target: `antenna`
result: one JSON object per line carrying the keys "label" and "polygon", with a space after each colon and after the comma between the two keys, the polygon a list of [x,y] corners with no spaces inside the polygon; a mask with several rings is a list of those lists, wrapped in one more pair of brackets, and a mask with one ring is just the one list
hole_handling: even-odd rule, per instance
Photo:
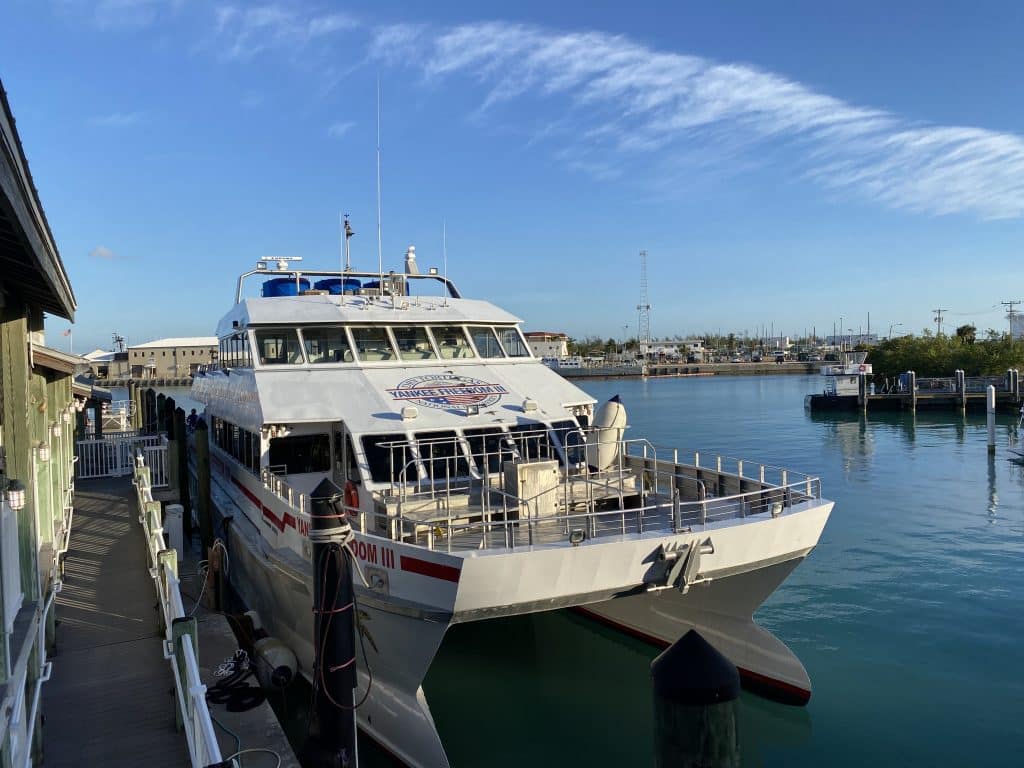
{"label": "antenna", "polygon": [[442,306],[447,307],[448,290],[447,271],[446,229],[446,219],[443,219],[442,226],[442,236],[443,268],[444,283],[443,288],[443,293],[444,301],[442,302]]}
{"label": "antenna", "polygon": [[937,308],[932,310],[935,315],[934,321],[937,327],[937,336],[942,334],[942,314],[949,310],[942,308]]}
{"label": "antenna", "polygon": [[651,306],[648,300],[647,259],[647,251],[642,249],[639,253],[640,259],[640,302],[637,306],[638,314],[638,342],[646,342],[645,354],[650,351],[650,314]]}
{"label": "antenna", "polygon": [[343,250],[344,272],[351,272],[351,267],[350,248],[349,239],[355,234],[350,225],[349,218],[349,214],[343,214],[342,226]]}
{"label": "antenna", "polygon": [[383,269],[382,256],[381,193],[381,97],[380,77],[378,73],[377,84],[377,135],[376,158],[377,182],[377,226],[379,283],[381,295],[383,295]]}
{"label": "antenna", "polygon": [[1013,337],[1014,327],[1015,323],[1014,322],[1018,314],[1014,309],[1015,306],[1021,304],[1022,302],[1018,300],[1012,300],[1008,301],[999,302],[1008,308],[1007,318],[1009,322],[1010,333],[1011,341]]}

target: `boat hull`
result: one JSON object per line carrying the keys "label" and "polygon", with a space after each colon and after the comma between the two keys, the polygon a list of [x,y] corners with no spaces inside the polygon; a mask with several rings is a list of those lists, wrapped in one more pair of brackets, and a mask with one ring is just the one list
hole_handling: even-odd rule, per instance
{"label": "boat hull", "polygon": [[577,608],[579,612],[605,625],[665,649],[692,628],[696,630],[738,667],[744,688],[775,701],[796,705],[805,705],[811,697],[810,679],[803,665],[788,647],[752,619],[752,613],[799,564],[800,558],[692,587],[685,596],[674,590],[640,594]]}

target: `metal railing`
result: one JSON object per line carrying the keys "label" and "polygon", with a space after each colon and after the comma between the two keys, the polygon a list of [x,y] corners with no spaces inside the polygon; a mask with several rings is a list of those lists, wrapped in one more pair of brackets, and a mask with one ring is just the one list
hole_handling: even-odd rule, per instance
{"label": "metal railing", "polygon": [[141,450],[135,455],[134,477],[140,520],[145,534],[150,571],[158,595],[164,633],[164,658],[170,662],[174,677],[178,714],[186,736],[191,763],[196,768],[222,762],[222,756],[206,701],[206,686],[201,682],[196,648],[195,620],[186,616],[181,597],[176,550],[166,547],[161,520],[160,503],[153,501],[150,468],[145,464],[146,459]]}
{"label": "metal railing", "polygon": [[[601,429],[564,431],[555,438],[546,430],[511,435],[501,434],[493,449],[473,453],[464,437],[381,443],[390,454],[392,481],[382,495],[383,507],[371,512],[353,510],[362,531],[420,544],[429,548],[506,547],[573,540],[574,535],[588,537],[659,530],[674,532],[764,514],[778,515],[801,504],[821,499],[820,479],[778,467],[725,456],[661,449],[661,460],[658,449],[646,440],[601,440]],[[528,498],[514,494],[505,484],[504,466],[556,457],[561,467],[557,485]],[[601,447],[615,450],[613,462],[601,471],[589,465],[588,455]]]}
{"label": "metal railing", "polygon": [[123,436],[117,435],[109,436],[105,435],[100,439],[76,440],[76,453],[77,457],[76,474],[78,479],[125,476],[133,472],[135,450],[141,449],[146,452],[147,465],[151,468],[152,487],[163,487],[167,485],[167,457],[168,440],[166,434],[146,435],[130,433]]}

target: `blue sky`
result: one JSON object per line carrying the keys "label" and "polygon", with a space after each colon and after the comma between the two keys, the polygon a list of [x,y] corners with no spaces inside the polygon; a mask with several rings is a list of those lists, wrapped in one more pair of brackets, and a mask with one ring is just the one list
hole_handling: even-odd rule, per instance
{"label": "blue sky", "polygon": [[[525,318],[527,328],[616,337],[636,333],[640,248],[647,249],[654,335],[713,332],[831,333],[833,324],[882,332],[932,329],[932,308],[947,308],[946,329],[967,322],[1004,329],[1002,300],[1024,298],[1024,85],[1024,11],[1019,3],[704,3],[518,2],[505,8],[474,3],[205,2],[200,0],[8,0],[0,29],[0,68],[38,188],[80,304],[73,333],[76,351],[108,346],[115,329],[135,343],[163,336],[209,335],[232,300],[236,275],[267,255],[302,255],[307,265],[328,269],[338,262],[338,213],[352,214],[356,267],[376,268],[375,123],[377,78],[383,89],[383,207],[385,268],[399,266],[406,244],[416,244],[421,266],[440,265],[442,220],[447,222],[449,273],[465,294],[487,298]],[[64,320],[49,321],[50,344],[63,347]]]}

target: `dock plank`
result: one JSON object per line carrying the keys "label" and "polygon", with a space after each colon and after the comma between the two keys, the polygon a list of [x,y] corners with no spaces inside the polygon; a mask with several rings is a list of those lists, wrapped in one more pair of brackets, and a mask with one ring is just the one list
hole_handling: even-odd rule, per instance
{"label": "dock plank", "polygon": [[84,765],[169,767],[189,765],[186,736],[175,729],[172,671],[163,657],[158,622],[157,599],[148,569],[143,531],[138,521],[130,478],[78,481],[75,496],[75,516],[64,571],[64,588],[56,599],[57,629],[52,678],[43,688],[43,708],[46,718],[43,739],[45,766],[58,768]]}

